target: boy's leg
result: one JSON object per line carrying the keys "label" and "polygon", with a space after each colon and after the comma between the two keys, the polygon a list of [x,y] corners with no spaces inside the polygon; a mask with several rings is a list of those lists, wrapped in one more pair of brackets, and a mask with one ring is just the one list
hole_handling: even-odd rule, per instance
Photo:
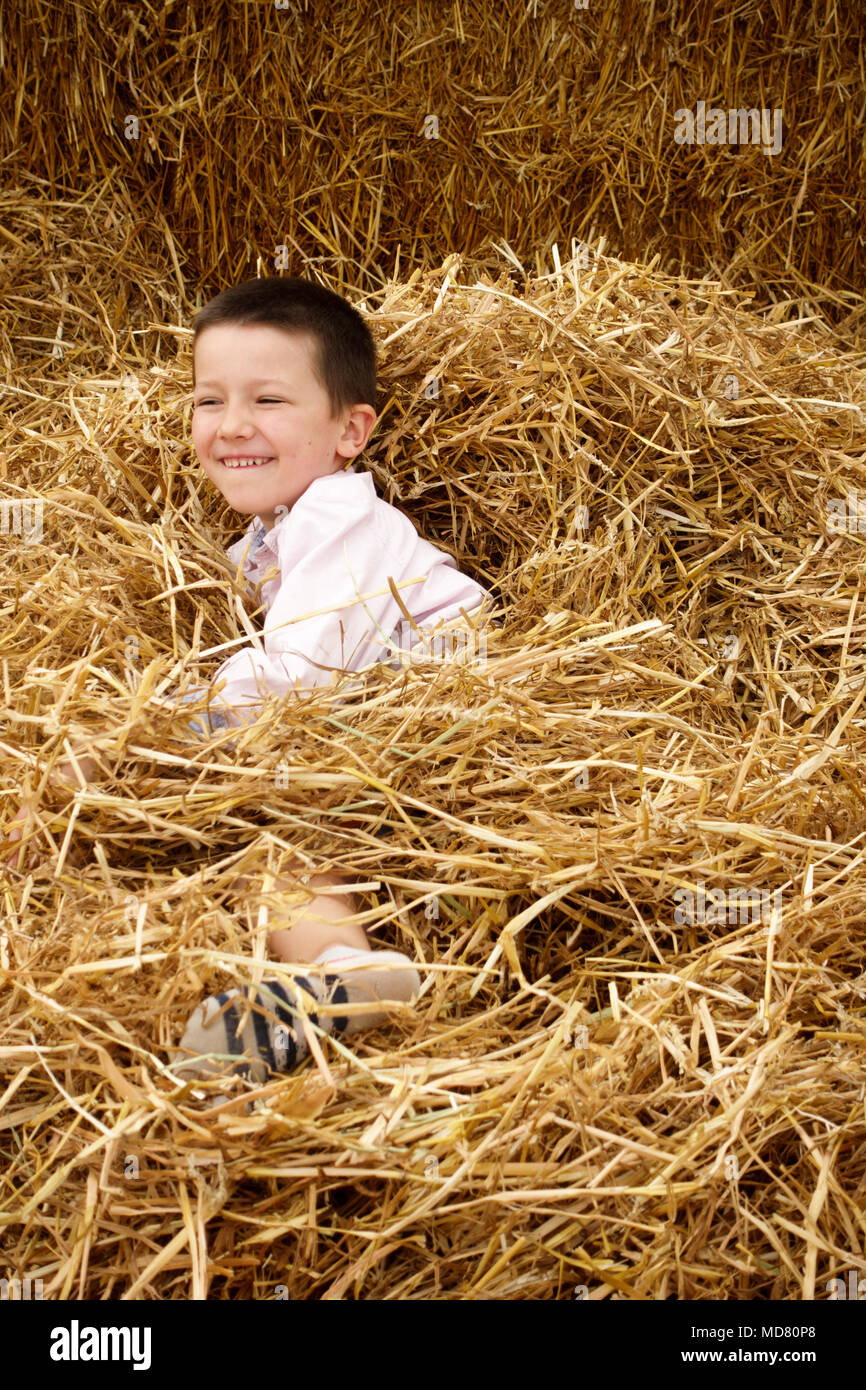
{"label": "boy's leg", "polygon": [[[267,944],[276,957],[288,963],[309,964],[311,971],[288,986],[281,980],[264,980],[258,994],[241,996],[237,989],[211,998],[195,1011],[182,1041],[182,1049],[192,1053],[247,1054],[275,1070],[288,1071],[306,1056],[308,1049],[298,1017],[297,985],[305,992],[307,1004],[348,1005],[348,1014],[308,1012],[312,1021],[325,1032],[354,1033],[386,1021],[388,1014],[379,1001],[409,1002],[420,990],[420,978],[411,960],[401,952],[370,948],[366,933],[355,919],[357,904],[351,892],[316,894],[316,888],[338,886],[345,880],[338,873],[313,874],[302,889],[295,877],[278,877],[267,897],[270,924]],[[240,1029],[238,1004],[248,1005],[246,1025]],[[241,878],[236,886],[241,890],[252,886],[249,878]]]}
{"label": "boy's leg", "polygon": [[270,910],[269,948],[278,959],[290,963],[314,962],[319,954],[328,947],[339,945],[358,950],[370,950],[370,944],[363,928],[355,919],[358,909],[355,895],[350,892],[319,894],[314,890],[326,887],[338,888],[346,880],[334,872],[313,875],[308,881],[309,895],[299,888],[296,881],[290,877],[277,878],[267,900]]}
{"label": "boy's leg", "polygon": [[408,958],[398,951],[371,948],[367,935],[357,920],[358,906],[355,895],[350,892],[319,894],[317,888],[340,888],[348,879],[336,871],[310,875],[306,889],[301,889],[293,875],[278,878],[266,899],[270,907],[268,945],[274,956],[287,963],[307,965],[314,969],[326,966],[343,987],[339,1002],[368,1003],[369,1009],[354,1011],[344,1020],[340,1032],[353,1033],[387,1019],[387,1010],[374,1007],[379,999],[406,1001],[420,988],[420,978]]}

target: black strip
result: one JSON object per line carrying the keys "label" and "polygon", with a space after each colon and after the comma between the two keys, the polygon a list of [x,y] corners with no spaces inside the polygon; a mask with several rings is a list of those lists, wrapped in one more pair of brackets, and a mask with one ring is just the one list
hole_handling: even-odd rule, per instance
{"label": "black strip", "polygon": [[276,1059],[272,1048],[269,1030],[267,1022],[260,1010],[260,998],[256,995],[252,1002],[252,1014],[257,1048],[260,1056],[267,1064],[271,1070],[276,1070]]}
{"label": "black strip", "polygon": [[[233,1024],[236,1032],[238,1021],[238,1016],[230,1002],[231,997],[229,993],[223,992],[214,996],[214,1001],[218,1007],[215,1011],[207,1030],[215,1029],[218,1021],[225,1033],[229,1052],[234,1052],[232,1029]],[[213,1051],[222,1052],[224,1048],[214,1046]]]}
{"label": "black strip", "polygon": [[[291,1001],[284,987],[280,981],[274,980],[268,982],[268,988],[281,1003],[277,1004],[274,1011],[279,1019],[297,1035],[299,1009],[297,1004]],[[297,977],[294,983],[299,987],[305,988],[309,994],[316,998],[316,993],[307,979],[303,977]],[[314,1026],[319,1026],[318,1016],[314,1011],[307,1015]]]}
{"label": "black strip", "polygon": [[288,1072],[296,1067],[298,1060],[298,1032],[293,1015],[293,1026],[288,1028],[282,1020],[283,1007],[277,1006],[273,1011],[280,1020],[275,1026],[284,1036],[284,1043],[285,1061],[282,1060],[282,1055],[278,1056],[273,1033],[269,1032],[274,1058],[272,1065],[274,1070],[281,1072]]}
{"label": "black strip", "polygon": [[267,986],[268,995],[273,995],[276,1002],[271,1003],[271,1007],[275,1015],[283,1025],[293,1030],[296,1022],[296,1010],[292,1005],[284,987],[279,980],[269,980]]}
{"label": "black strip", "polygon": [[[349,1002],[347,990],[345,985],[337,975],[325,975],[326,1000],[330,1004],[345,1004]],[[335,1032],[342,1034],[348,1025],[348,1016],[331,1016],[332,1027]]]}
{"label": "black strip", "polygon": [[240,1017],[235,1003],[231,1002],[223,1015],[227,1035],[228,1051],[231,1055],[241,1055],[243,1050],[240,1032]]}

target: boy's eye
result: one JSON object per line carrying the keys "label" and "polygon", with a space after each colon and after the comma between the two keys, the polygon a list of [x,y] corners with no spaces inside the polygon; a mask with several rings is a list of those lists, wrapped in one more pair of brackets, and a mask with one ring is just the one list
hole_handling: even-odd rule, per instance
{"label": "boy's eye", "polygon": [[[195,409],[196,406],[208,405],[216,402],[214,398],[205,398],[193,404]],[[264,403],[284,403],[282,398],[258,398],[258,401]]]}

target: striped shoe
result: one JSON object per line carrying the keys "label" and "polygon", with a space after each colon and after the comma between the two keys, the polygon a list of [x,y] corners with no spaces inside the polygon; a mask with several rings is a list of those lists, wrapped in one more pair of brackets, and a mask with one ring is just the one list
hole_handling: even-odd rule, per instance
{"label": "striped shoe", "polygon": [[[270,1070],[283,1073],[293,1070],[310,1054],[299,1015],[306,1010],[310,1023],[324,1033],[350,1036],[388,1021],[392,1004],[410,1004],[420,991],[420,976],[414,963],[402,952],[386,949],[365,950],[336,945],[324,949],[314,961],[325,973],[300,976],[286,981],[267,979],[255,991],[249,986],[210,997],[192,1015],[171,1070],[183,1078],[233,1074],[244,1075],[261,1085]],[[320,1011],[324,1008],[348,1008],[347,1014]]]}
{"label": "striped shoe", "polygon": [[[344,1017],[318,1013],[316,1006],[325,1002],[338,1005],[348,1002],[346,990],[337,977],[326,975],[323,981],[298,976],[294,980],[266,979],[255,989],[249,985],[208,998],[192,1013],[172,1069],[182,1080],[237,1074],[262,1085],[270,1072],[287,1073],[300,1064],[310,1053],[299,1015],[305,1011],[312,1026],[326,1033],[343,1033],[348,1022]],[[308,997],[302,1002],[301,991]]]}

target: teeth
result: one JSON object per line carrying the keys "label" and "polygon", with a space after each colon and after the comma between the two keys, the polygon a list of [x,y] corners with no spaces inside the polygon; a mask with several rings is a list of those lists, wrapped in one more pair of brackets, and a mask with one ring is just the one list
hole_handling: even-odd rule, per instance
{"label": "teeth", "polygon": [[222,459],[223,465],[229,468],[243,468],[263,465],[271,461],[269,457],[260,457],[262,458],[239,459]]}

